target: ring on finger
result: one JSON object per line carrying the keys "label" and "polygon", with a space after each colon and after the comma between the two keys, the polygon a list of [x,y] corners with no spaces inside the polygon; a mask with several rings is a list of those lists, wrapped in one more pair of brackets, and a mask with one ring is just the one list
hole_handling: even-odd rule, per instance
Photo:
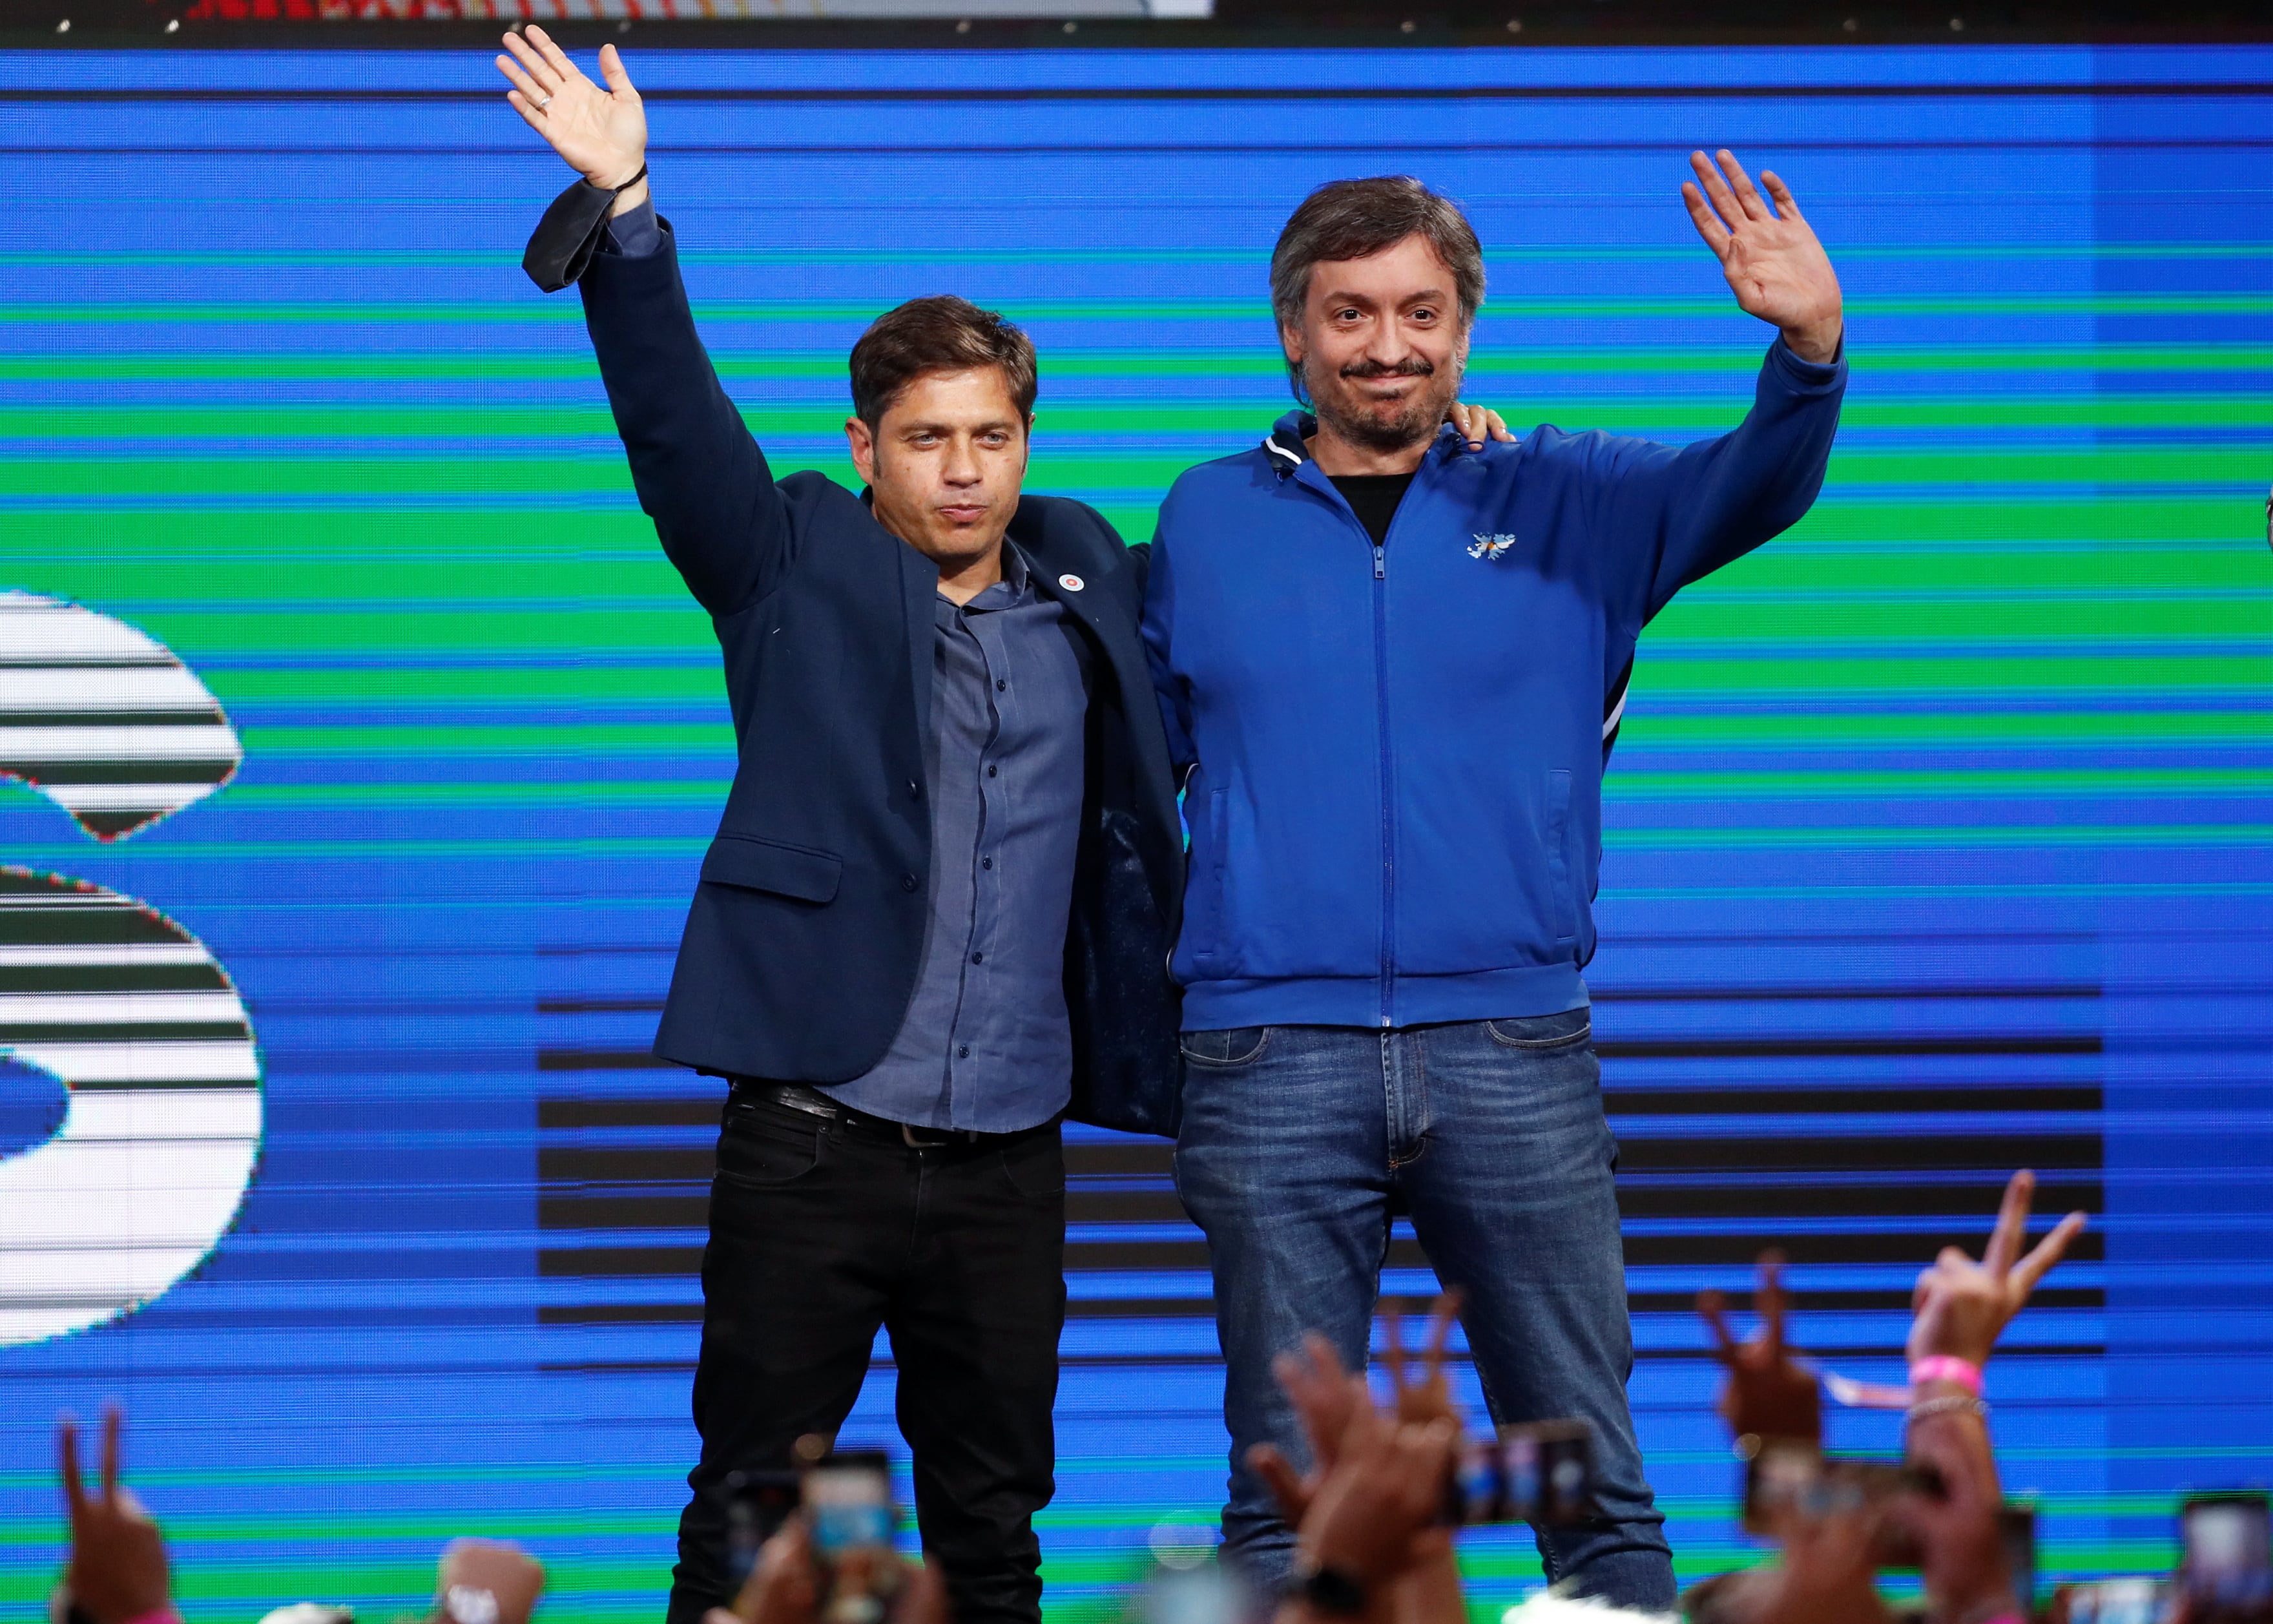
{"label": "ring on finger", "polygon": [[531,102],[534,109],[540,113],[544,112],[551,100],[555,99],[551,94],[544,94],[536,99]]}

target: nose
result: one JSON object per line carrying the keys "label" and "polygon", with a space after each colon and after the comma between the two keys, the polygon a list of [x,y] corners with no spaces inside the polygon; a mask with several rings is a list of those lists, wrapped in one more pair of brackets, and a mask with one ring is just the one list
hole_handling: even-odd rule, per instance
{"label": "nose", "polygon": [[974,485],[982,482],[983,475],[974,445],[969,440],[958,439],[952,442],[941,469],[941,477],[946,484],[956,486]]}

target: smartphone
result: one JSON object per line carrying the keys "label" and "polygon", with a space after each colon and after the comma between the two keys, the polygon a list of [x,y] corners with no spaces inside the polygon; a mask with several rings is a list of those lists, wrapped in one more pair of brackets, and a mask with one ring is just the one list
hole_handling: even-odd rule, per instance
{"label": "smartphone", "polygon": [[[1947,1489],[1938,1471],[1927,1466],[1825,1455],[1813,1440],[1752,1439],[1745,1463],[1742,1524],[1747,1533],[1772,1535],[1782,1522],[1794,1518],[1810,1521],[1857,1511],[1908,1493],[1942,1498]],[[1892,1566],[1915,1566],[1916,1557],[1890,1536],[1882,1539],[1881,1563]]]}
{"label": "smartphone", "polygon": [[849,1450],[825,1453],[803,1473],[800,1497],[824,1588],[819,1614],[824,1624],[880,1624],[898,1586],[900,1569],[894,1553],[896,1516],[887,1455],[883,1450]]}
{"label": "smartphone", "polygon": [[2064,1602],[2067,1624],[2162,1624],[2168,1613],[2168,1587],[2164,1580],[2150,1578],[2121,1578],[2079,1583],[2062,1587],[2056,1600],[2056,1609]]}
{"label": "smartphone", "polygon": [[2182,1573],[2186,1591],[2200,1610],[2261,1617],[2273,1611],[2273,1530],[2269,1529],[2269,1496],[2263,1492],[2244,1491],[2190,1495],[2181,1500],[2180,1517],[2184,1553]]}
{"label": "smartphone", "polygon": [[1998,1529],[2004,1549],[2013,1591],[2021,1606],[2023,1617],[2034,1617],[2037,1590],[2036,1554],[2036,1512],[2033,1506],[2007,1504],[1998,1511]]}
{"label": "smartphone", "polygon": [[1463,1524],[1524,1521],[1538,1526],[1580,1522],[1594,1515],[1591,1427],[1582,1419],[1510,1425],[1493,1440],[1470,1445],[1456,1465],[1447,1498],[1446,1522]]}
{"label": "smartphone", "polygon": [[727,1560],[732,1590],[738,1594],[755,1567],[761,1550],[801,1502],[801,1475],[793,1470],[771,1471],[735,1471],[725,1481],[728,1507]]}

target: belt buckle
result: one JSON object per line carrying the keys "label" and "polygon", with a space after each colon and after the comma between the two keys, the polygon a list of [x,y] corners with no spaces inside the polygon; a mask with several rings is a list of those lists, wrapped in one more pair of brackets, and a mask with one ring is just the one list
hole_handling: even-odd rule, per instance
{"label": "belt buckle", "polygon": [[940,1137],[919,1139],[912,1124],[903,1123],[899,1126],[904,1143],[910,1148],[918,1149],[942,1147],[953,1141],[954,1130],[939,1131]]}

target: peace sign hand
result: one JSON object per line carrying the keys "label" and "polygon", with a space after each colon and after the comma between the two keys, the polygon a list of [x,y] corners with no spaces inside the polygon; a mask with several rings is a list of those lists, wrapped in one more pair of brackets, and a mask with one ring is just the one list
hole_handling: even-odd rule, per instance
{"label": "peace sign hand", "polygon": [[169,1604],[169,1578],[163,1538],[132,1493],[119,1484],[121,1415],[115,1408],[105,1414],[99,1488],[90,1496],[83,1481],[79,1457],[77,1422],[66,1417],[58,1423],[60,1470],[72,1538],[65,1583],[77,1610],[101,1624],[117,1624],[166,1610]]}
{"label": "peace sign hand", "polygon": [[1714,1342],[1716,1358],[1729,1372],[1719,1402],[1721,1410],[1734,1435],[1818,1440],[1821,1432],[1819,1388],[1817,1375],[1793,1357],[1783,1335],[1786,1299],[1781,1279],[1782,1254],[1770,1250],[1759,1259],[1759,1287],[1754,1299],[1761,1324],[1754,1336],[1739,1346],[1728,1326],[1725,1297],[1716,1289],[1699,1293],[1696,1305]]}
{"label": "peace sign hand", "polygon": [[1682,194],[1698,233],[1714,252],[1742,310],[1780,328],[1791,350],[1811,362],[1827,363],[1835,358],[1843,330],[1841,288],[1827,254],[1786,185],[1773,171],[1760,177],[1774,203],[1772,208],[1729,149],[1720,150],[1717,169],[1702,151],[1692,152],[1691,162],[1699,180],[1683,183]]}
{"label": "peace sign hand", "polygon": [[503,41],[511,56],[499,55],[495,64],[514,86],[506,98],[567,162],[597,189],[619,190],[643,167],[647,132],[643,105],[612,44],[603,45],[598,60],[605,87],[593,82],[542,29],[530,24],[523,34],[506,34]]}
{"label": "peace sign hand", "polygon": [[2016,1315],[2044,1275],[2061,1259],[2087,1221],[2084,1212],[2071,1212],[2026,1256],[2021,1255],[2035,1187],[2035,1174],[2025,1169],[2014,1174],[2006,1190],[1996,1226],[1981,1262],[1977,1264],[1958,1247],[1946,1248],[1917,1281],[1913,1297],[1914,1319],[1907,1350],[1910,1361],[1947,1355],[1984,1365],[2004,1327]]}

